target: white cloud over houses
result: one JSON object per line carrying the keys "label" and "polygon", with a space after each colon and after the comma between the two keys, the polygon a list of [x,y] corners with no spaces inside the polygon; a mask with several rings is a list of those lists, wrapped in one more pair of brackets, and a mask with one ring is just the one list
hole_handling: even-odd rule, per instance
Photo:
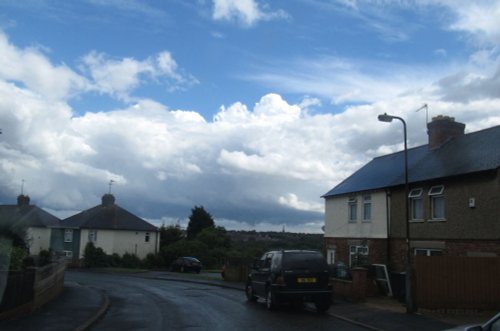
{"label": "white cloud over houses", "polygon": [[[64,63],[54,63],[47,52],[35,47],[21,48],[12,43],[5,34],[0,33],[0,146],[0,198],[7,203],[14,200],[23,179],[25,191],[35,204],[68,217],[68,211],[82,210],[99,203],[109,181],[114,180],[113,191],[119,204],[142,217],[152,220],[185,220],[194,205],[202,205],[223,225],[239,229],[281,229],[286,222],[286,229],[318,231],[321,227],[323,202],[320,196],[347,177],[373,157],[402,149],[402,129],[399,123],[379,123],[376,115],[386,112],[404,117],[407,121],[410,147],[426,143],[425,111],[415,112],[423,103],[429,104],[429,117],[441,114],[449,115],[466,124],[469,132],[500,124],[498,28],[493,24],[493,16],[477,3],[468,10],[452,9],[452,2],[441,1],[457,15],[445,27],[470,33],[471,55],[467,62],[444,65],[396,65],[391,60],[383,61],[323,56],[282,60],[279,67],[270,59],[245,77],[274,93],[264,92],[249,104],[234,95],[234,101],[221,106],[212,118],[205,118],[199,111],[171,107],[154,99],[137,96],[136,91],[149,84],[160,84],[167,90],[183,89],[198,84],[198,80],[182,68],[182,62],[166,49],[140,59],[130,57],[120,58],[98,51],[85,52],[76,68]],[[234,21],[247,26],[286,14],[272,10],[262,2],[215,0],[213,19]],[[84,98],[89,94],[102,94],[121,101],[121,106],[76,113],[71,101]],[[338,113],[318,112],[314,108],[322,104],[324,110],[329,100]],[[359,3],[344,0],[352,10],[363,10]],[[473,21],[479,12],[486,14],[486,23]],[[303,99],[287,97],[288,93],[303,95]],[[442,55],[450,56],[446,49],[437,48]],[[496,13],[496,4],[489,12]]]}

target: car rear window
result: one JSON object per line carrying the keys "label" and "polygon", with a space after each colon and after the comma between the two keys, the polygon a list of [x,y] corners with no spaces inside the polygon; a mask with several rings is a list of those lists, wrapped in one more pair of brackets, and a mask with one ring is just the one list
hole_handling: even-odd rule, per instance
{"label": "car rear window", "polygon": [[284,269],[323,269],[327,267],[326,262],[322,255],[320,253],[310,252],[295,252],[289,253],[284,254],[283,259],[283,265]]}

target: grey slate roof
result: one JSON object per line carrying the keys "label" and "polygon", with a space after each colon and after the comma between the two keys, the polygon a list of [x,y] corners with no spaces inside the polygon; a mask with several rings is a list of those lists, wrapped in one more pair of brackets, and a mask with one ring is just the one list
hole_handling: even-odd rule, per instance
{"label": "grey slate roof", "polygon": [[157,227],[154,226],[117,205],[113,203],[108,205],[99,205],[76,214],[61,221],[61,226],[69,228],[99,229],[120,230],[149,231],[158,231]]}
{"label": "grey slate roof", "polygon": [[46,228],[59,226],[60,222],[60,219],[53,215],[34,205],[24,205],[20,206],[16,204],[14,205],[0,205],[0,222],[5,223],[9,222],[14,222],[21,226],[30,227]]}
{"label": "grey slate roof", "polygon": [[[447,142],[438,149],[431,150],[425,145],[414,148],[408,149],[408,174],[410,183],[460,175],[496,169],[500,168],[500,126],[496,126],[487,129],[459,136]],[[321,197],[326,198],[339,195],[363,191],[392,187],[404,184],[404,151],[399,152],[375,158]]]}

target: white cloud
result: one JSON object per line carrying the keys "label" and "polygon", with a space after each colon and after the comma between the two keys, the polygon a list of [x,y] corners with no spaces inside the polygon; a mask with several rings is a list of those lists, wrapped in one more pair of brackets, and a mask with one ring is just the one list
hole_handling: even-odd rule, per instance
{"label": "white cloud", "polygon": [[35,92],[53,100],[66,99],[79,92],[88,88],[88,83],[85,79],[74,72],[64,64],[55,66],[36,48],[19,49],[9,43],[7,36],[0,31],[0,65],[0,79],[24,86]]}
{"label": "white cloud", "polygon": [[297,195],[292,193],[288,193],[288,194],[284,196],[280,196],[278,200],[280,204],[287,206],[288,206],[295,209],[308,211],[323,212],[324,210],[324,204],[319,203],[315,203],[300,201]]}
{"label": "white cloud", "polygon": [[255,0],[213,0],[214,7],[212,16],[214,20],[236,21],[245,26],[251,26],[255,24],[259,21],[268,21],[274,19],[278,19],[287,18],[288,16],[283,10],[273,11],[269,11],[261,9],[258,2]]}
{"label": "white cloud", "polygon": [[113,59],[105,54],[93,51],[82,58],[82,70],[89,73],[94,84],[94,89],[100,93],[111,95],[124,100],[129,100],[131,92],[142,83],[141,79],[163,80],[170,90],[180,89],[199,83],[192,75],[183,75],[179,70],[178,65],[169,51],[160,52],[156,57],[150,57],[142,61],[139,61],[132,58]]}
{"label": "white cloud", "polygon": [[497,1],[470,1],[461,3],[457,5],[456,1],[443,1],[441,2],[457,15],[456,20],[450,25],[450,29],[468,32],[473,35],[476,40],[484,43],[498,45],[500,42],[500,26],[498,23],[498,19],[500,16],[500,3]]}

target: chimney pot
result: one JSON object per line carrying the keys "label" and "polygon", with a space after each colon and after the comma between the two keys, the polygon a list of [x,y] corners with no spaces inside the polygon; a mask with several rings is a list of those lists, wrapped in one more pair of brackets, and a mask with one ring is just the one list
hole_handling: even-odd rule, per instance
{"label": "chimney pot", "polygon": [[465,124],[458,122],[456,122],[454,117],[439,115],[432,118],[432,122],[428,123],[427,125],[429,142],[428,143],[429,149],[435,149],[440,148],[443,144],[452,139],[459,136],[463,135],[465,128]]}
{"label": "chimney pot", "polygon": [[102,205],[104,206],[113,205],[115,202],[115,197],[111,194],[104,194],[102,197]]}
{"label": "chimney pot", "polygon": [[17,197],[17,205],[20,206],[28,206],[30,203],[30,197],[26,195],[22,195],[22,194]]}

